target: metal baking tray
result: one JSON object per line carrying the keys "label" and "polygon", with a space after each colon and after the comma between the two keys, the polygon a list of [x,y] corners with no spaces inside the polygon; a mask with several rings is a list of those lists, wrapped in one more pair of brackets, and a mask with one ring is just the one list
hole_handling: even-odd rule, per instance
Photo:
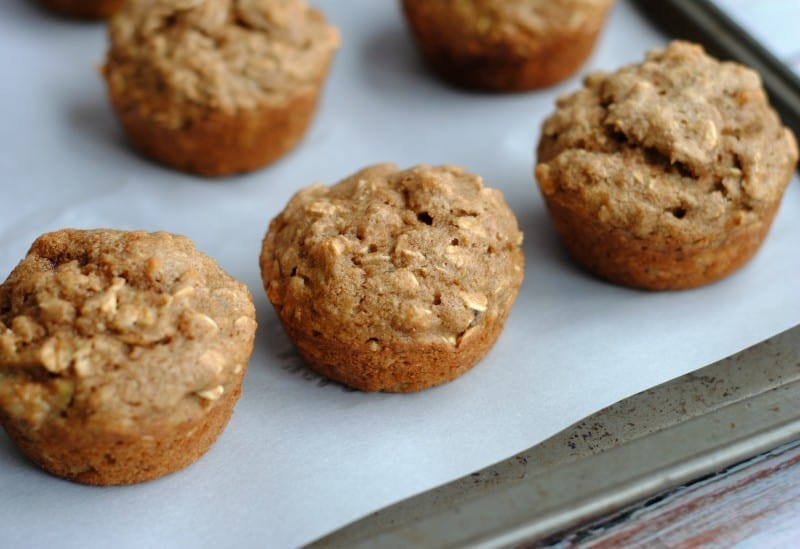
{"label": "metal baking tray", "polygon": [[725,468],[800,437],[800,325],[747,349],[699,370],[626,399],[588,417],[542,443],[497,464],[384,509],[314,542],[310,547],[500,547],[533,542]]}

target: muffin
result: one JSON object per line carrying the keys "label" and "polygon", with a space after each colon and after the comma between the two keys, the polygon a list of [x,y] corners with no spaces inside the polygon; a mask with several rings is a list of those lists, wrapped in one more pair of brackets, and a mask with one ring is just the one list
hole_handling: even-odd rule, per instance
{"label": "muffin", "polygon": [[110,16],[119,9],[124,0],[38,0],[43,7],[57,14],[68,17],[87,19],[103,19]]}
{"label": "muffin", "polygon": [[467,88],[502,92],[527,90],[547,87],[568,77],[577,71],[592,51],[613,0],[401,0],[405,16],[423,56],[434,71],[450,83]]}
{"label": "muffin", "polygon": [[421,166],[401,171],[391,164],[371,166],[330,187],[316,185],[298,192],[271,224],[264,240],[260,262],[265,290],[288,336],[314,371],[363,391],[412,392],[447,382],[464,373],[485,355],[500,334],[523,277],[522,237],[514,216],[499,191],[484,186],[481,178],[454,166]]}
{"label": "muffin", "polygon": [[535,174],[553,222],[571,256],[590,272],[621,285],[654,290],[683,289],[714,282],[741,267],[755,254],[767,234],[799,156],[793,133],[784,127],[768,102],[757,73],[740,65],[711,59],[700,46],[676,41],[664,49],[650,51],[642,64],[626,66],[614,73],[598,73],[588,76],[582,89],[558,100],[556,112],[544,122]]}
{"label": "muffin", "polygon": [[207,176],[220,176],[253,170],[279,158],[295,146],[304,135],[316,109],[318,97],[339,38],[337,32],[316,9],[309,8],[303,0],[257,0],[249,1],[217,0],[141,0],[127,3],[110,21],[111,45],[103,71],[113,107],[132,144],[146,155],[176,169]]}
{"label": "muffin", "polygon": [[248,289],[222,271],[212,259],[198,251],[188,238],[169,234],[104,230],[63,230],[38,237],[29,252],[0,287],[0,421],[13,442],[37,465],[57,476],[82,483],[104,485],[136,483],[165,475],[187,466],[206,452],[227,424],[240,393],[242,380],[253,346],[255,328],[254,307]]}

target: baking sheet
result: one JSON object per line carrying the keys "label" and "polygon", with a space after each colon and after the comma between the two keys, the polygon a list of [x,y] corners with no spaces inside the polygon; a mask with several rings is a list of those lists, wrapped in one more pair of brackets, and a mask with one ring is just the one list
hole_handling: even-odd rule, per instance
{"label": "baking sheet", "polygon": [[[311,549],[346,548],[351,549],[408,547],[412,539],[415,547],[594,547],[606,526],[617,525],[624,517],[663,498],[687,483],[713,481],[714,472],[724,476],[726,468],[790,442],[800,445],[800,330],[800,325],[706,367],[637,394],[585,418],[543,442],[498,463],[374,513],[311,544]],[[744,523],[728,523],[723,532],[714,532],[702,546],[727,547],[733,545],[731,535]],[[687,518],[703,519],[696,508],[664,528],[683,528]],[[650,547],[656,544],[643,544],[646,528],[637,531],[639,544],[627,537],[623,547]],[[650,522],[673,547],[684,546],[663,535],[665,530]],[[724,507],[719,501],[710,501],[713,506]]]}
{"label": "baking sheet", "polygon": [[[304,144],[277,164],[251,175],[223,180],[206,180],[166,170],[132,153],[113,119],[96,69],[106,47],[102,25],[69,23],[43,15],[26,0],[10,0],[0,5],[0,101],[3,122],[0,126],[0,277],[5,277],[39,233],[68,226],[161,229],[188,235],[233,275],[247,283],[255,296],[260,327],[242,398],[229,427],[209,453],[195,465],[169,477],[139,486],[103,489],[75,485],[38,472],[0,435],[0,539],[3,545],[32,547],[297,546],[388,504],[510,456],[615,401],[709,363],[800,322],[799,187],[791,184],[770,236],[761,252],[746,268],[721,283],[693,291],[654,294],[618,288],[583,275],[568,262],[554,235],[530,174],[541,120],[551,112],[555,97],[578,86],[578,77],[545,92],[507,96],[466,93],[443,86],[423,69],[411,45],[394,2],[387,0],[316,1],[342,30],[343,41],[317,118]],[[325,381],[305,369],[282,333],[261,289],[257,259],[265,227],[295,190],[316,181],[332,183],[365,165],[379,161],[462,164],[505,193],[525,233],[526,279],[503,336],[482,364],[454,383],[412,395],[362,394]],[[618,3],[586,71],[639,60],[647,48],[663,44],[663,38],[645,24],[626,2]]]}

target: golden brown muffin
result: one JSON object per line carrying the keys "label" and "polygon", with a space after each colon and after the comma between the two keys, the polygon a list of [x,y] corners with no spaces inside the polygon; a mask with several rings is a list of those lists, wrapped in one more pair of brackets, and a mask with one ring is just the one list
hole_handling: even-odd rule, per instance
{"label": "golden brown muffin", "polygon": [[614,73],[599,73],[588,76],[582,90],[559,99],[555,114],[545,121],[539,146],[536,176],[554,225],[574,259],[592,273],[620,284],[654,290],[689,288],[715,281],[744,265],[758,249],[767,234],[798,158],[797,143],[769,105],[757,73],[732,62],[721,63],[705,54],[700,46],[675,41],[668,48],[651,51],[643,64],[627,66]]}
{"label": "golden brown muffin", "polygon": [[312,118],[327,71],[338,41],[338,34],[319,11],[308,7],[303,0],[142,0],[127,3],[110,21],[111,47],[103,70],[113,106],[132,143],[145,154],[176,169],[208,176],[219,176],[254,170],[282,156],[301,140]]}
{"label": "golden brown muffin", "polygon": [[265,289],[285,329],[311,368],[323,375],[364,391],[411,392],[447,382],[461,375],[483,357],[500,334],[523,277],[522,237],[514,216],[499,191],[483,186],[481,178],[456,167],[420,166],[399,172],[394,165],[384,164],[367,168],[331,187],[316,185],[298,192],[271,224],[264,240],[260,263]]}
{"label": "golden brown muffin", "polygon": [[528,90],[550,86],[568,77],[578,70],[592,51],[613,0],[401,0],[406,18],[424,58],[439,75],[451,83],[469,88],[503,92]]}
{"label": "golden brown muffin", "polygon": [[120,8],[124,0],[38,0],[43,7],[57,14],[68,17],[87,19],[103,19],[109,17]]}
{"label": "golden brown muffin", "polygon": [[168,474],[189,465],[205,453],[227,424],[241,390],[241,383],[252,350],[256,325],[251,297],[246,287],[226,274],[211,258],[199,252],[188,238],[169,234],[104,230],[63,230],[38,237],[25,257],[0,287],[0,421],[11,438],[30,459],[50,473],[77,482],[103,485],[136,483]]}

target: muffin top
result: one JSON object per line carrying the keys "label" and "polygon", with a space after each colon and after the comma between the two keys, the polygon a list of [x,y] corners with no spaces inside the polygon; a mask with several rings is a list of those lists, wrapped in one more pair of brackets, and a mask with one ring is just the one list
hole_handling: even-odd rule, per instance
{"label": "muffin top", "polygon": [[309,332],[314,331],[357,345],[373,342],[409,341],[457,345],[475,328],[499,316],[511,305],[523,276],[522,236],[514,216],[499,191],[484,186],[481,178],[454,166],[422,166],[400,171],[391,163],[369,167],[331,187],[316,185],[298,192],[280,215],[273,220],[264,241],[261,264],[265,288],[272,303],[282,311],[282,319],[304,324]]}
{"label": "muffin top", "polygon": [[416,9],[425,9],[429,16],[441,21],[448,21],[448,26],[441,31],[463,33],[489,41],[502,41],[523,42],[528,38],[539,38],[548,33],[572,32],[585,28],[595,28],[601,25],[614,0],[420,0],[405,0],[406,2],[417,1]]}
{"label": "muffin top", "polygon": [[198,251],[189,239],[171,234],[101,230],[64,230],[39,236],[28,253],[0,287],[0,413],[26,421],[33,427],[63,418],[82,418],[87,427],[126,433],[159,424],[175,424],[202,414],[234,384],[249,360],[255,333],[254,307],[248,289],[222,271],[212,259]]}
{"label": "muffin top", "polygon": [[599,219],[630,231],[637,238],[657,233],[665,237],[679,236],[690,240],[756,222],[779,201],[798,159],[797,142],[769,105],[757,73],[733,62],[719,62],[706,54],[700,46],[675,41],[666,48],[650,51],[642,64],[627,66],[614,73],[598,73],[587,76],[583,89],[559,99],[556,112],[545,121],[539,146],[536,173],[543,194],[573,196]]}
{"label": "muffin top", "polygon": [[111,46],[104,72],[111,88],[130,97],[130,102],[169,127],[181,126],[192,106],[201,106],[230,114],[263,106],[283,103],[294,94],[308,87],[318,86],[326,71],[332,53],[339,43],[338,31],[327,23],[321,12],[307,6],[304,0],[138,0],[126,4],[110,21]]}

